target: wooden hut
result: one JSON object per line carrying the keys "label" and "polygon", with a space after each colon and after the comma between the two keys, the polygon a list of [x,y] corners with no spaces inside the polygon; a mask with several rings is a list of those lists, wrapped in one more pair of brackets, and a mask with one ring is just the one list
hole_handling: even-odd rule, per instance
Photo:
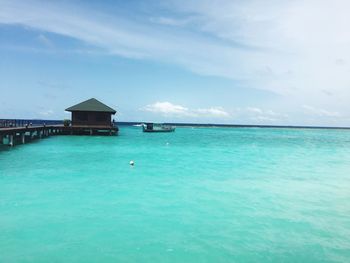
{"label": "wooden hut", "polygon": [[72,116],[70,129],[72,133],[86,133],[93,134],[97,133],[99,134],[104,132],[115,133],[119,130],[114,125],[111,120],[112,116],[117,112],[113,109],[94,98],[90,99],[82,102],[66,109],[67,111],[71,112]]}

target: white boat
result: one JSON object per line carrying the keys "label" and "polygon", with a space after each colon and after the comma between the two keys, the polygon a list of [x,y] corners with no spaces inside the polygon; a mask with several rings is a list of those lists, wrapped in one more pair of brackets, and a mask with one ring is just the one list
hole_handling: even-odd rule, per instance
{"label": "white boat", "polygon": [[175,131],[175,127],[171,126],[172,125],[168,125],[157,123],[145,123],[141,126],[143,127],[143,132],[173,132]]}

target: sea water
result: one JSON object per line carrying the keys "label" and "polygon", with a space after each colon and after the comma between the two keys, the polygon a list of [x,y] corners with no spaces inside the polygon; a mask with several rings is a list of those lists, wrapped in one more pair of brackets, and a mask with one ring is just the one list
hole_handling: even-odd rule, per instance
{"label": "sea water", "polygon": [[[142,133],[140,127],[121,127],[120,136],[55,136],[0,151],[0,262],[223,262],[350,262],[350,130],[304,129],[212,128],[179,128],[173,133]],[[135,162],[134,166],[129,165],[130,160]]]}

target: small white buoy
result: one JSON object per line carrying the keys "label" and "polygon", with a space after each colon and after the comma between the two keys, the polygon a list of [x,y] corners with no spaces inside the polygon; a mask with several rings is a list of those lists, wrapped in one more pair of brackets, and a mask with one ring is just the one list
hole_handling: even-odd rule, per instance
{"label": "small white buoy", "polygon": [[128,163],[132,166],[134,166],[134,164],[135,164],[133,160],[132,160]]}

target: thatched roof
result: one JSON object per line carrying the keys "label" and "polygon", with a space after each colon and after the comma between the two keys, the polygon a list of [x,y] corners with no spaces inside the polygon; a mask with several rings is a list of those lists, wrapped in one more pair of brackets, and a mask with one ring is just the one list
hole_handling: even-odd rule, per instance
{"label": "thatched roof", "polygon": [[76,111],[80,111],[99,112],[106,112],[114,114],[117,112],[115,110],[106,105],[94,98],[90,98],[92,99],[87,100],[75,105],[70,107],[65,110],[68,111],[72,112]]}

